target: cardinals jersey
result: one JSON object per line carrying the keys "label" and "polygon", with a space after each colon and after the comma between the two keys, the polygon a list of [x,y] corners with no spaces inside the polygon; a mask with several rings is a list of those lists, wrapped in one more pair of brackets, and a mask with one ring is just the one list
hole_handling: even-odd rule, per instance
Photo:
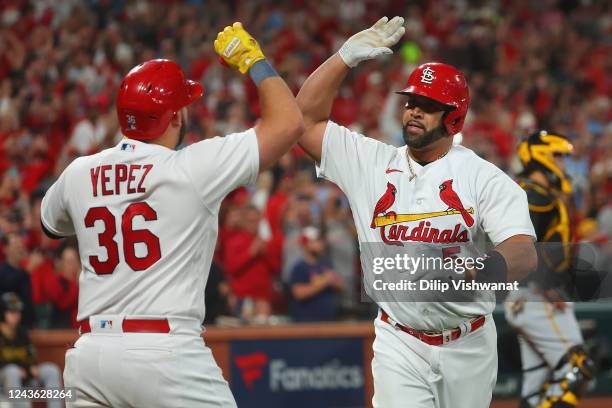
{"label": "cardinals jersey", "polygon": [[[317,169],[318,175],[337,184],[348,197],[358,233],[363,271],[368,274],[369,267],[365,248],[369,245],[416,247],[422,245],[441,254],[445,248],[460,257],[481,255],[475,242],[481,242],[485,234],[495,245],[519,233],[536,238],[529,214],[525,192],[506,174],[465,147],[454,145],[445,156],[423,167],[410,158],[415,177],[413,177],[407,161],[406,146],[397,148],[363,136],[329,121],[325,130],[321,161]],[[456,327],[467,319],[492,312],[495,298],[493,292],[476,292],[468,302],[388,302],[374,299],[395,321],[414,328],[424,330],[439,330]],[[425,279],[428,271],[419,271]],[[364,276],[365,283],[370,276]]]}
{"label": "cardinals jersey", "polygon": [[59,236],[77,235],[82,268],[79,281],[78,321],[96,314],[120,314],[134,316],[159,316],[204,319],[204,292],[218,233],[218,211],[223,197],[238,186],[254,182],[258,174],[259,160],[257,140],[253,128],[243,132],[201,141],[177,151],[159,145],[124,139],[114,147],[93,155],[78,158],[69,165],[45,195],[41,208],[41,221],[48,231]]}

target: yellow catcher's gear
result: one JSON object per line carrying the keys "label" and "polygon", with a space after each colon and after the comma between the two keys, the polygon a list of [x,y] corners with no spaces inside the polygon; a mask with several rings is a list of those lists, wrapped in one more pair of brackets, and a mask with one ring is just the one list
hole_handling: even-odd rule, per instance
{"label": "yellow catcher's gear", "polygon": [[214,42],[214,47],[216,52],[228,65],[237,69],[244,75],[250,68],[250,67],[258,61],[266,59],[257,41],[245,30],[240,22],[235,22],[232,26],[228,26],[222,31],[218,33],[217,38]]}
{"label": "yellow catcher's gear", "polygon": [[571,183],[567,174],[554,162],[554,155],[571,155],[573,151],[573,146],[569,140],[563,136],[549,133],[545,130],[541,130],[534,133],[520,143],[518,150],[519,157],[524,167],[524,173],[527,175],[535,170],[539,170],[543,172],[549,180],[553,187],[565,193],[572,193]]}

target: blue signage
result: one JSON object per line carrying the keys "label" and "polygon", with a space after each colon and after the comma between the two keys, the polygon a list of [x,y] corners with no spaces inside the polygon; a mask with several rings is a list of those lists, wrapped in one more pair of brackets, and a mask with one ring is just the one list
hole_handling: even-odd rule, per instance
{"label": "blue signage", "polygon": [[362,338],[344,338],[322,339],[257,340],[239,341],[230,341],[231,386],[239,408],[277,408],[302,408],[356,408],[365,406],[365,381]]}

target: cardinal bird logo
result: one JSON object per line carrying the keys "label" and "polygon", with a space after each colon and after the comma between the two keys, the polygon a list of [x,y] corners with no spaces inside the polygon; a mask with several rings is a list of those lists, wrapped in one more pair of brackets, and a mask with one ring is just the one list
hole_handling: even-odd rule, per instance
{"label": "cardinal bird logo", "polygon": [[475,223],[472,217],[464,207],[460,199],[455,191],[453,190],[452,185],[453,180],[451,179],[443,182],[439,187],[440,191],[439,195],[442,201],[448,206],[448,210],[455,210],[460,212],[467,226],[470,227]]}
{"label": "cardinal bird logo", "polygon": [[383,195],[378,201],[375,207],[371,225],[371,228],[375,229],[376,227],[375,221],[377,216],[380,214],[385,215],[390,215],[396,217],[396,213],[392,211],[386,213],[387,210],[393,205],[397,191],[396,187],[392,183],[387,182],[387,189]]}

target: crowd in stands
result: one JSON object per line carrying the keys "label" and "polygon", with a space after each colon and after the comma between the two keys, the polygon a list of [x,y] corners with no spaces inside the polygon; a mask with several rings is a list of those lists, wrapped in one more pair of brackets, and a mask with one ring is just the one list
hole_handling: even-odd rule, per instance
{"label": "crowd in stands", "polygon": [[[24,303],[23,320],[30,327],[69,327],[75,324],[80,264],[75,240],[53,241],[42,233],[39,219],[41,196],[72,159],[112,146],[121,140],[113,102],[122,77],[136,64],[152,58],[170,58],[180,63],[189,77],[204,84],[206,94],[190,108],[191,118],[186,144],[252,127],[258,115],[257,90],[249,79],[219,65],[212,44],[219,29],[238,20],[259,40],[266,55],[296,94],[304,80],[352,34],[366,28],[383,15],[405,17],[407,32],[392,56],[370,61],[352,70],[340,91],[333,109],[334,121],[394,146],[402,144],[400,117],[404,101],[393,92],[402,88],[411,70],[422,62],[436,60],[456,65],[468,78],[472,100],[461,142],[514,176],[521,170],[515,149],[520,138],[541,127],[567,135],[575,145],[575,155],[565,162],[574,184],[572,220],[576,239],[595,242],[609,258],[612,230],[612,114],[611,3],[604,0],[490,1],[317,0],[259,1],[78,1],[0,1],[0,292],[16,292]],[[369,309],[361,301],[357,239],[348,202],[338,187],[317,179],[312,161],[297,147],[271,170],[261,174],[256,186],[235,190],[222,205],[219,239],[207,295],[209,316],[228,314],[247,320],[267,321],[270,315],[292,315],[297,320],[327,320],[367,314]]]}

